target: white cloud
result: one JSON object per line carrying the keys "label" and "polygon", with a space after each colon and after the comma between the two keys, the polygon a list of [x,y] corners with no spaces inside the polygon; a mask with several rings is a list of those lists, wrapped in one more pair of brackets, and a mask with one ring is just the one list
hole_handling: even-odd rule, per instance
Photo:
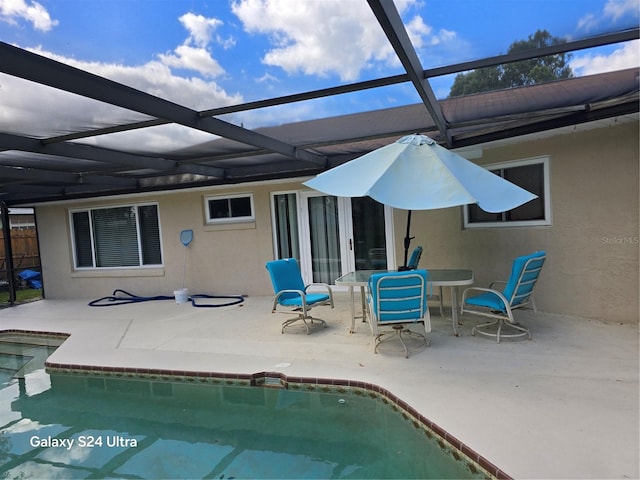
{"label": "white cloud", "polygon": [[225,39],[220,36],[216,36],[216,43],[220,45],[224,50],[227,50],[235,46],[237,42],[235,38],[231,36]]}
{"label": "white cloud", "polygon": [[616,21],[624,16],[628,15],[638,17],[639,11],[639,7],[638,0],[608,0],[603,10],[605,15]]}
{"label": "white cloud", "polygon": [[[309,2],[301,2],[297,0],[238,0],[231,3],[232,12],[241,20],[246,31],[250,33],[269,35],[273,46],[262,59],[265,64],[279,67],[290,73],[301,72],[308,75],[326,76],[336,74],[344,81],[355,81],[364,69],[374,68],[376,64],[389,65],[399,65],[398,59],[365,1],[328,0]],[[437,36],[429,39],[432,29],[417,15],[408,24],[408,32],[417,45],[429,45]],[[417,4],[417,0],[407,0],[396,3],[401,14]]]}
{"label": "white cloud", "polygon": [[[189,35],[182,45],[175,48],[172,53],[159,54],[158,56],[161,62],[165,65],[172,68],[192,70],[199,73],[204,76],[212,78],[221,75],[225,72],[218,62],[213,58],[207,47],[211,41],[215,30],[223,24],[221,20],[214,18],[209,18],[191,13],[187,13],[178,18],[189,34]],[[228,48],[233,39],[225,41],[220,40],[223,44],[223,48]]]}
{"label": "white cloud", "polygon": [[[169,52],[158,54],[155,59],[143,64],[133,66],[111,63],[85,61],[57,54],[40,47],[29,49],[35,53],[196,110],[201,110],[244,102],[240,94],[229,94],[211,79],[224,74],[224,70],[208,50],[209,45],[214,41],[226,48],[234,46],[234,38],[221,39],[216,30],[224,23],[220,20],[189,13],[178,18],[187,32],[184,42]],[[61,135],[85,129],[90,129],[145,120],[147,116],[44,86],[35,84],[13,77],[0,74],[3,98],[0,121],[3,125],[11,125],[14,133],[35,135],[44,137]],[[117,147],[132,151],[158,151],[176,149],[215,138],[210,134],[177,125],[168,125],[153,128],[113,134],[87,139],[80,142],[107,147]],[[22,0],[0,0],[0,13],[5,17],[17,18],[21,11],[24,18],[29,11]],[[189,78],[176,74],[175,69],[190,70],[199,74]],[[32,8],[40,5],[33,3]]]}
{"label": "white cloud", "polygon": [[576,56],[571,60],[570,65],[575,74],[579,76],[594,74],[618,70],[630,68],[638,68],[640,65],[640,41],[636,40],[625,43],[608,55],[596,54],[588,54]]}
{"label": "white cloud", "polygon": [[423,37],[431,34],[433,29],[429,25],[425,24],[423,18],[416,15],[409,21],[406,27],[410,38],[415,48],[419,48],[423,47]]}
{"label": "white cloud", "polygon": [[124,84],[145,92],[168,99],[179,104],[198,110],[210,108],[214,105],[219,106],[239,102],[241,98],[229,95],[214,82],[201,79],[196,77],[186,78],[174,75],[168,65],[158,61],[151,61],[139,66],[130,66],[107,63],[82,61],[58,55],[39,49],[31,49],[36,53]]}
{"label": "white cloud", "polygon": [[130,152],[147,155],[155,153],[161,153],[178,151],[218,138],[211,134],[174,124],[153,127],[117,133],[104,136],[78,140],[78,143],[98,146],[103,148],[124,149]]}
{"label": "white cloud", "polygon": [[268,73],[265,73],[265,74],[255,80],[259,83],[278,83],[279,79],[276,77]]}
{"label": "white cloud", "polygon": [[436,35],[431,36],[429,45],[439,45],[445,43],[450,43],[457,40],[457,34],[453,31],[444,29],[440,29]]}
{"label": "white cloud", "polygon": [[34,1],[30,2],[23,0],[0,0],[0,20],[15,25],[20,19],[31,23],[36,30],[46,32],[58,24],[58,20],[52,20],[47,10],[39,3]]}
{"label": "white cloud", "polygon": [[590,31],[597,27],[598,23],[598,19],[593,13],[588,13],[579,19],[578,24],[578,29],[585,31]]}
{"label": "white cloud", "polygon": [[621,19],[637,19],[640,15],[640,4],[638,0],[608,0],[601,11],[596,14],[592,13],[588,13],[579,19],[578,24],[578,29],[584,31],[589,32],[595,30],[604,22],[617,22]]}
{"label": "white cloud", "polygon": [[224,73],[224,69],[219,64],[206,49],[193,47],[186,45],[181,45],[176,48],[173,54],[160,54],[159,57],[162,63],[169,67],[193,70],[207,77],[216,77]]}
{"label": "white cloud", "polygon": [[301,72],[305,74],[325,76],[331,73],[338,73],[343,80],[354,80],[376,51],[381,56],[380,48],[384,47],[384,37],[378,32],[371,32],[369,27],[377,25],[364,16],[372,15],[365,2],[349,2],[330,0],[319,2],[301,2],[294,0],[278,0],[270,2],[255,0],[245,0],[232,3],[232,10],[240,19],[248,32],[269,35],[274,46],[262,59],[265,64],[280,67],[290,73]]}
{"label": "white cloud", "polygon": [[[47,137],[69,133],[84,129],[95,128],[143,120],[149,117],[117,107],[25,81],[11,76],[0,74],[3,95],[0,124],[12,126],[15,133],[30,134]],[[82,61],[51,53],[40,48],[29,49],[36,53],[188,107],[199,110],[243,102],[241,95],[230,95],[214,82],[196,78],[186,78],[173,75],[170,66],[158,61],[151,61],[143,65],[131,66],[107,63]],[[187,145],[212,139],[212,135],[173,125],[98,137],[87,142],[105,147],[117,147],[137,151],[158,151],[162,148],[181,148]],[[20,131],[21,126],[25,126],[29,131]]]}
{"label": "white cloud", "polygon": [[210,43],[214,31],[224,23],[220,20],[215,18],[207,18],[201,15],[197,15],[192,13],[188,13],[181,16],[179,20],[190,34],[189,40],[199,47],[204,47]]}

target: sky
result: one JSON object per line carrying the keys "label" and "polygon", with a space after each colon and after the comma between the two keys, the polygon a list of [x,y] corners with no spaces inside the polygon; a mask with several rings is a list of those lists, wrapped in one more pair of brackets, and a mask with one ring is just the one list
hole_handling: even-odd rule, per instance
{"label": "sky", "polygon": [[[365,0],[39,0],[0,0],[0,40],[91,72],[194,109],[202,110],[404,73],[401,66]],[[523,40],[540,28],[569,41],[639,25],[640,0],[394,0],[425,69],[506,53],[512,41]],[[11,125],[28,124],[40,137],[72,132],[82,125],[96,127],[139,119],[139,115],[43,87],[25,89],[26,81],[0,74],[0,131],[11,131]],[[417,103],[419,98],[410,84],[403,85],[230,115],[223,119],[250,128]],[[640,65],[639,42],[635,42],[572,53],[571,66],[576,77]],[[153,145],[159,150],[207,140],[212,137],[175,126],[150,129],[143,137],[130,131],[88,141],[107,146],[129,142],[143,149]],[[446,98],[453,80],[453,75],[430,80],[437,98]],[[65,112],[53,119],[42,112]]]}

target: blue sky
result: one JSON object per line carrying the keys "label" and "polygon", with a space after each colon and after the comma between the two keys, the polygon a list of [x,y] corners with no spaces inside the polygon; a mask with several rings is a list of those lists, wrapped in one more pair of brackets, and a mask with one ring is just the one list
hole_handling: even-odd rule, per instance
{"label": "blue sky", "polygon": [[[343,84],[403,72],[365,0],[39,0],[0,0],[0,39],[196,109],[205,109]],[[513,41],[525,39],[539,29],[546,29],[553,35],[571,40],[638,25],[639,0],[396,0],[396,5],[418,50],[424,68],[428,68],[505,53]],[[235,115],[227,120],[254,127],[419,102],[411,86],[405,85]],[[584,75],[639,65],[638,41],[574,54],[571,62],[575,74]],[[3,77],[5,110],[24,117],[31,111],[35,117],[36,109],[25,108],[24,85]],[[48,126],[53,131],[73,130],[73,122],[81,122],[87,110],[79,102],[60,100],[70,117],[68,125]],[[91,116],[96,126],[130,119],[120,111]],[[433,79],[432,84],[438,98],[446,98],[453,78]],[[46,96],[51,109],[59,108],[54,99]],[[0,122],[10,122],[11,113],[5,113]],[[77,103],[79,112],[71,112]]]}

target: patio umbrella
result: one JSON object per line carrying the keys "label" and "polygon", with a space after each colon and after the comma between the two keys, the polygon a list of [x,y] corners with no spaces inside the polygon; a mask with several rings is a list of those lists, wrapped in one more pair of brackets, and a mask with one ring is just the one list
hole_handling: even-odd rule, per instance
{"label": "patio umbrella", "polygon": [[407,231],[404,243],[405,251],[405,267],[410,241],[410,231],[411,211],[436,209],[469,204],[476,204],[485,211],[495,213],[510,210],[533,199],[537,196],[440,146],[430,137],[416,134],[403,137],[397,141],[320,174],[303,184],[309,187],[330,195],[346,197],[357,197],[368,196],[381,203],[396,208],[408,210]]}

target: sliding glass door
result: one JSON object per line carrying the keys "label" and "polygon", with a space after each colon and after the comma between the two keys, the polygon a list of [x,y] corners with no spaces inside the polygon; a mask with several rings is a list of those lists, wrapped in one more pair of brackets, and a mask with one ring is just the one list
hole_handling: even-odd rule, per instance
{"label": "sliding glass door", "polygon": [[309,191],[297,192],[277,193],[273,195],[273,207],[274,239],[277,258],[294,257],[299,259],[305,283],[319,282],[333,284],[335,279],[352,270],[387,269],[395,268],[394,249],[391,222],[391,209],[383,206],[368,197],[358,198],[342,198]]}
{"label": "sliding glass door", "polygon": [[343,201],[336,196],[304,195],[306,208],[303,215],[305,229],[303,233],[307,240],[303,245],[307,246],[302,251],[302,262],[306,270],[311,272],[311,281],[332,284],[334,280],[342,275],[343,266],[348,262],[344,246],[345,226],[343,217],[339,212],[344,209]]}
{"label": "sliding glass door", "polygon": [[388,253],[385,223],[385,207],[369,197],[350,198],[351,209],[352,233],[353,251],[354,259],[353,270],[383,270],[389,268]]}

